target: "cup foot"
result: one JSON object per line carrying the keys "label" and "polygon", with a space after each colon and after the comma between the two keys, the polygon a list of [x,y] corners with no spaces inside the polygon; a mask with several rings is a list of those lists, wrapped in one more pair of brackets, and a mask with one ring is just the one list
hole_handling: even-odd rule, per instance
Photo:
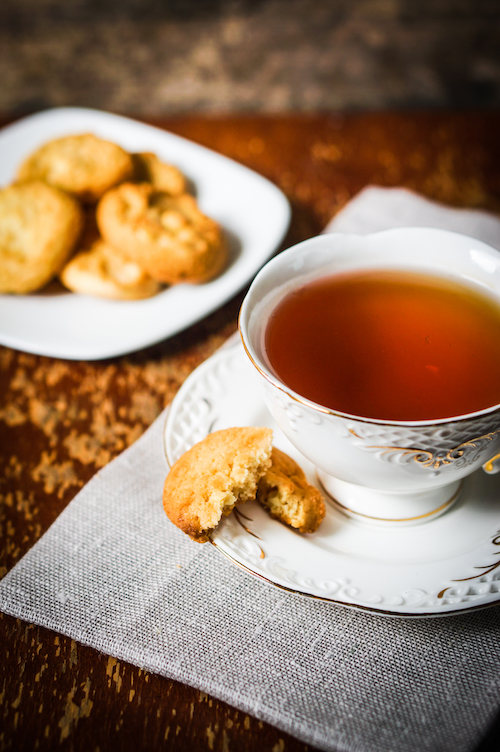
{"label": "cup foot", "polygon": [[373,524],[380,524],[396,526],[421,524],[436,518],[448,510],[459,498],[463,481],[456,481],[445,486],[427,491],[412,493],[389,492],[360,486],[340,480],[317,469],[317,477],[320,485],[331,501],[341,512],[350,517]]}

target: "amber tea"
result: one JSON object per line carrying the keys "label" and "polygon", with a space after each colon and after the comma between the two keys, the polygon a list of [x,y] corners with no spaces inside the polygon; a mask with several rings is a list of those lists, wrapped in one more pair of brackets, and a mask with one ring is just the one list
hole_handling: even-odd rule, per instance
{"label": "amber tea", "polygon": [[500,305],[485,294],[459,282],[419,273],[391,270],[370,270],[323,277],[296,289],[282,300],[271,314],[265,333],[265,348],[270,365],[278,377],[295,392],[319,404],[337,411],[382,420],[422,421],[453,417],[481,410],[500,403]]}

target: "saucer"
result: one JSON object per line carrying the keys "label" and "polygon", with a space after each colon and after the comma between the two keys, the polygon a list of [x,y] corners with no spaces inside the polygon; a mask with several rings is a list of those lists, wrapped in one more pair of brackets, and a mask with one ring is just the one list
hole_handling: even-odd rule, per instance
{"label": "saucer", "polygon": [[[500,604],[500,475],[489,475],[480,470],[465,479],[459,498],[450,509],[441,516],[414,526],[386,527],[348,517],[327,498],[325,519],[316,533],[303,535],[275,520],[255,501],[238,506],[219,526],[212,536],[212,544],[236,565],[271,584],[300,595],[383,615],[411,617],[444,616]],[[168,464],[173,464],[187,449],[213,431],[233,426],[267,426],[274,430],[274,445],[293,457],[303,468],[311,484],[318,485],[315,467],[293,447],[274,421],[265,404],[255,372],[239,342],[219,351],[196,369],[186,381],[172,403],[165,426],[164,446]]]}

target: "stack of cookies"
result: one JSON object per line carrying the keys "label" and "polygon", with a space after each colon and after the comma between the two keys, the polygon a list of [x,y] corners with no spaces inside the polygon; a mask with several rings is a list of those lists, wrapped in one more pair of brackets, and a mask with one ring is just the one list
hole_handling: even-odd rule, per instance
{"label": "stack of cookies", "polygon": [[203,283],[216,276],[225,266],[227,255],[220,226],[201,212],[194,197],[188,193],[186,177],[176,167],[164,163],[153,153],[130,154],[118,145],[89,134],[64,137],[47,143],[29,156],[19,168],[15,183],[0,191],[0,293],[27,293],[40,289],[57,275],[67,288],[77,293],[127,300],[147,298],[159,292],[163,286],[182,282]]}

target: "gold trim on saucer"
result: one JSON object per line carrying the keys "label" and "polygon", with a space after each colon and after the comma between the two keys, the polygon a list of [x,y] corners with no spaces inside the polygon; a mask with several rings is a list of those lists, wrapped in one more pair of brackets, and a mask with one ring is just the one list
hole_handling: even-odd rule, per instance
{"label": "gold trim on saucer", "polygon": [[494,606],[498,606],[498,602],[469,606],[462,609],[457,609],[452,612],[438,612],[434,611],[417,613],[413,612],[393,611],[335,599],[331,597],[316,595],[288,587],[275,582],[259,572],[251,569],[233,557],[223,549],[210,537],[209,541],[219,553],[226,557],[229,561],[248,574],[259,579],[272,586],[282,591],[305,597],[314,600],[351,608],[359,611],[393,617],[418,619],[425,618],[440,618],[453,616],[467,612],[483,610]]}
{"label": "gold trim on saucer", "polygon": [[[477,579],[490,573],[500,567],[500,558],[494,565],[489,565],[491,564],[479,566],[473,568],[483,570],[478,574],[468,577],[452,580],[452,582],[464,582]],[[500,531],[499,529],[492,538],[492,545],[500,547]],[[450,586],[441,590],[437,597],[441,599],[447,590],[451,589],[451,586]],[[493,555],[500,556],[500,550]]]}
{"label": "gold trim on saucer", "polygon": [[449,506],[457,499],[462,489],[463,481],[460,482],[460,486],[452,496],[438,508],[422,515],[406,518],[384,518],[371,516],[354,511],[342,504],[329,493],[322,482],[319,476],[317,475],[317,480],[323,491],[329,498],[342,512],[346,512],[354,516],[379,522],[410,522],[433,516],[440,512],[445,510]]}
{"label": "gold trim on saucer", "polygon": [[[239,525],[249,534],[258,540],[261,540],[259,536],[254,533],[241,521],[241,517],[250,522],[254,521],[245,515],[241,510],[236,507],[234,507],[232,511]],[[265,558],[265,553],[261,546],[259,546],[260,552],[260,558],[263,559]]]}

